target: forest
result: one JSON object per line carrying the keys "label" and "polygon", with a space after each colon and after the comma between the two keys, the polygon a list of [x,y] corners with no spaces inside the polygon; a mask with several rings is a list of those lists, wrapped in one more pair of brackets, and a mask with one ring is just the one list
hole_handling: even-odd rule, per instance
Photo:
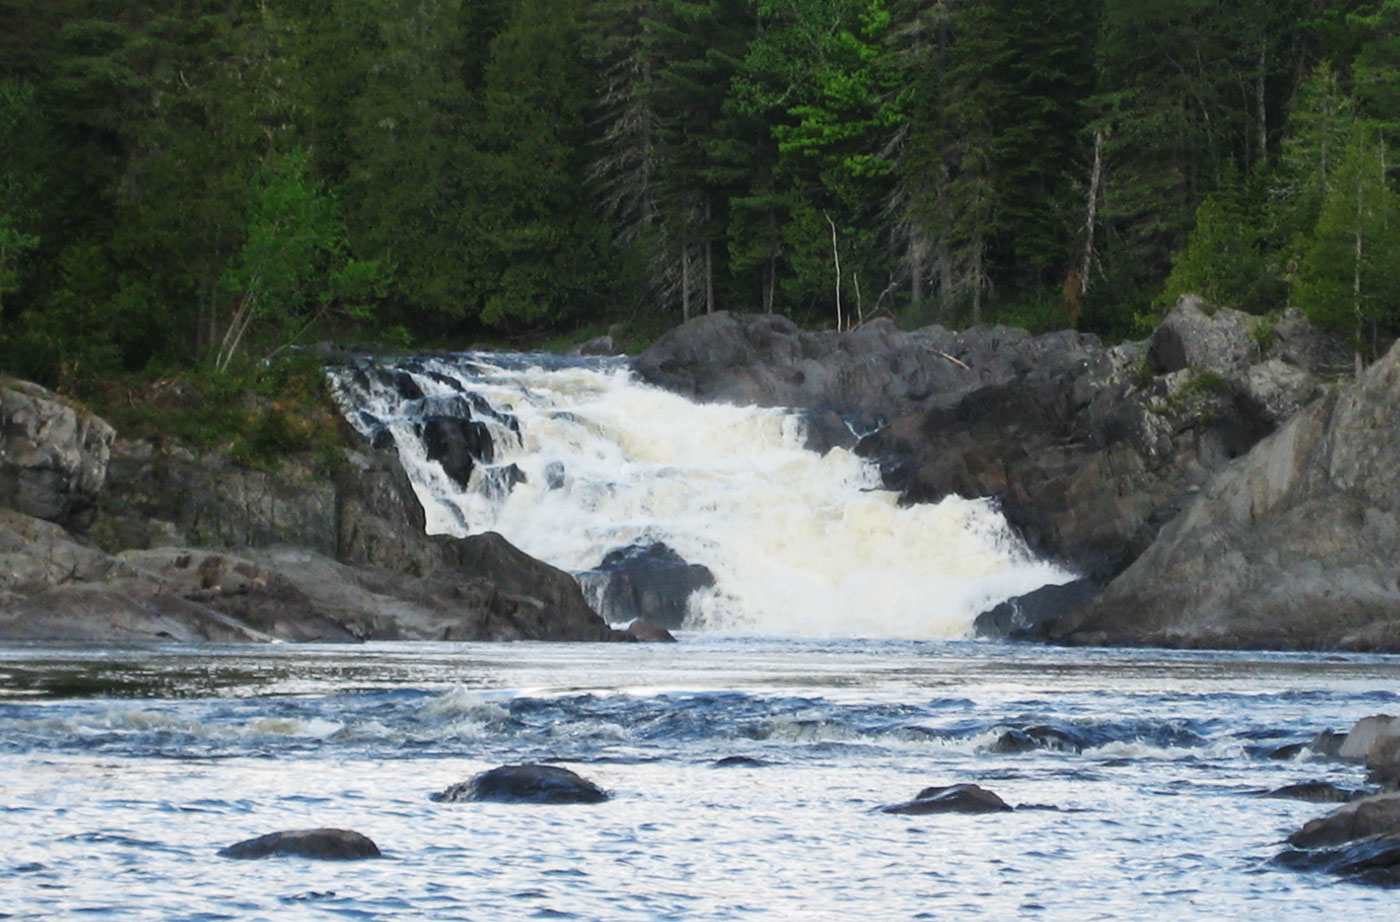
{"label": "forest", "polygon": [[297,345],[332,338],[404,345],[534,342],[625,324],[655,331],[707,310],[777,311],[811,326],[848,327],[885,315],[904,325],[1006,323],[1037,329],[1072,326],[1116,339],[1143,334],[1182,291],[1261,315],[1296,306],[1371,357],[1400,330],[1400,170],[1400,0],[180,0],[0,0],[0,368],[82,396],[126,374],[235,374]]}

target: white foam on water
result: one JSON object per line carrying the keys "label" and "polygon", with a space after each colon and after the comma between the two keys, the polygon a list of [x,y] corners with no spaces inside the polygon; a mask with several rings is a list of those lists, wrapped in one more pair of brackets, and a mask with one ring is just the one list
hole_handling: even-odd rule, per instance
{"label": "white foam on water", "polygon": [[[394,434],[401,458],[426,511],[429,532],[462,536],[494,530],[531,555],[576,573],[596,568],[608,552],[640,542],[662,541],[688,562],[706,565],[717,579],[714,588],[692,597],[687,627],[733,634],[830,637],[956,638],[967,635],[977,614],[1010,597],[1071,578],[1071,574],[1032,557],[990,501],[950,497],[937,504],[900,506],[896,493],[883,489],[875,465],[841,448],[820,455],[803,448],[804,425],[799,415],[779,409],[700,404],[640,382],[617,363],[559,368],[486,366],[492,357],[472,354],[470,364],[425,359],[413,379],[430,401],[453,398],[453,379],[517,422],[519,430],[475,413],[492,430],[494,466],[477,465],[467,490],[461,490],[427,454],[415,430],[414,407],[386,385],[358,392],[348,372],[336,373],[337,389],[351,421],[374,434],[355,409],[367,410]],[[513,463],[525,477],[510,489],[500,490],[502,470]]]}

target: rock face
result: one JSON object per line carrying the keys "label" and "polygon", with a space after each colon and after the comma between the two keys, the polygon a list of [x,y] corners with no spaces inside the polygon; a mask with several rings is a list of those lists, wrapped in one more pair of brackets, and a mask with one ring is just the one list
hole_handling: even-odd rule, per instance
{"label": "rock face", "polygon": [[1358,383],[1327,395],[1218,475],[1127,571],[1084,608],[1048,627],[1051,639],[1077,643],[1141,643],[1170,646],[1245,648],[1400,650],[1400,476],[1400,349],[1399,345],[1369,369]]}
{"label": "rock face", "polygon": [[327,860],[348,860],[381,857],[381,851],[371,839],[353,830],[333,828],[317,828],[276,832],[234,844],[219,851],[219,856],[240,859],[254,859],[272,856],[294,856]]}
{"label": "rock face", "polygon": [[[0,637],[37,640],[344,641],[367,639],[520,640],[622,640],[589,606],[572,576],[530,557],[493,533],[462,539],[425,536],[422,509],[395,457],[365,444],[344,451],[343,461],[329,477],[316,471],[310,458],[291,457],[277,473],[240,467],[221,457],[120,439],[101,461],[108,474],[101,515],[90,532],[101,550],[55,524],[10,509],[0,511]],[[97,420],[89,430],[111,433]]]}
{"label": "rock face", "polygon": [[574,803],[598,803],[608,799],[608,794],[592,782],[567,769],[552,765],[526,764],[497,767],[477,775],[431,796],[432,800],[440,802],[487,801],[496,802],[555,804]]}
{"label": "rock face", "polygon": [[6,378],[0,379],[0,505],[81,532],[91,525],[97,511],[97,499],[104,482],[114,431],[105,421],[76,409],[39,385]]}

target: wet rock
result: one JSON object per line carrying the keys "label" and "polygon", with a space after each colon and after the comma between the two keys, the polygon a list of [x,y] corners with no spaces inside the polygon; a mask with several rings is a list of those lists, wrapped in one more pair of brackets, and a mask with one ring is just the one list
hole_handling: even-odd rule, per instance
{"label": "wet rock", "polygon": [[1336,847],[1317,849],[1288,849],[1275,858],[1276,863],[1295,870],[1331,873],[1359,883],[1388,887],[1400,886],[1400,836],[1379,836]]}
{"label": "wet rock", "polygon": [[1364,798],[1345,805],[1327,816],[1311,820],[1288,838],[1288,844],[1296,848],[1310,848],[1329,847],[1377,835],[1400,835],[1400,794],[1391,793]]}
{"label": "wet rock", "polygon": [[1012,811],[1012,807],[996,794],[975,784],[957,784],[949,786],[925,788],[911,801],[881,808],[882,812],[894,814],[917,815],[932,813],[986,813]]}
{"label": "wet rock", "polygon": [[1326,781],[1310,781],[1284,786],[1267,792],[1266,797],[1289,799],[1318,803],[1348,803],[1367,796],[1367,792],[1363,790],[1344,788]]}
{"label": "wet rock", "polygon": [[976,636],[999,639],[1020,640],[1045,640],[1044,625],[1069,614],[1098,594],[1102,587],[1096,581],[1089,579],[1077,579],[1061,585],[1048,585],[1023,595],[1012,598],[979,615],[973,623]]}
{"label": "wet rock", "polygon": [[608,356],[617,355],[619,351],[612,335],[605,334],[586,341],[580,344],[572,350],[572,354],[583,356]]}
{"label": "wet rock", "polygon": [[97,513],[98,497],[103,487],[115,432],[104,420],[77,409],[40,385],[0,377],[0,505],[81,532],[91,525]]}
{"label": "wet rock", "polygon": [[1080,753],[1090,744],[1083,736],[1072,730],[1046,725],[1037,725],[1024,728],[1014,728],[1003,732],[989,748],[990,752],[1001,754],[1012,754],[1028,752],[1041,749],[1063,752]]}
{"label": "wet rock", "polygon": [[463,489],[468,488],[473,470],[478,463],[490,463],[494,457],[494,448],[488,427],[482,422],[456,416],[427,416],[421,421],[420,430],[428,459],[438,462],[449,477]]}
{"label": "wet rock", "polygon": [[622,633],[625,639],[639,642],[656,643],[673,643],[677,640],[669,631],[645,619],[637,618]]}
{"label": "wet rock", "polygon": [[1285,866],[1302,870],[1321,870],[1362,882],[1388,886],[1400,885],[1400,794],[1391,793],[1364,798],[1345,805],[1327,816],[1309,822],[1287,839],[1289,849],[1277,856],[1276,861]]}
{"label": "wet rock", "polygon": [[371,839],[353,830],[334,828],[319,828],[276,832],[240,842],[218,851],[221,858],[254,859],[272,856],[292,856],[328,860],[348,860],[381,857],[381,851]]}
{"label": "wet rock", "polygon": [[497,767],[451,786],[441,792],[431,795],[431,799],[438,802],[490,801],[495,802],[552,804],[577,803],[597,803],[607,800],[609,795],[595,784],[567,769],[551,765],[526,764]]}
{"label": "wet rock", "polygon": [[748,768],[765,767],[771,763],[761,759],[745,756],[727,756],[714,761],[710,767],[718,769],[731,768]]}
{"label": "wet rock", "polygon": [[715,579],[710,570],[702,565],[688,563],[664,543],[655,542],[646,545],[638,544],[609,552],[595,570],[608,575],[599,607],[603,616],[614,623],[640,618],[662,628],[677,629],[683,626],[690,596],[695,592],[714,585]]}

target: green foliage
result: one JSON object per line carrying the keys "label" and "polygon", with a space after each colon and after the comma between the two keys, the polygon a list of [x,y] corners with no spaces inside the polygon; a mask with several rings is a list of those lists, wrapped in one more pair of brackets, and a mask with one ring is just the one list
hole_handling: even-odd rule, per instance
{"label": "green foliage", "polygon": [[1157,302],[1158,309],[1165,310],[1184,294],[1198,294],[1212,304],[1232,307],[1254,313],[1264,312],[1280,302],[1284,294],[1283,282],[1272,274],[1273,263],[1263,232],[1265,218],[1263,197],[1250,189],[1229,185],[1207,197],[1196,212],[1196,224],[1188,238],[1186,248],[1174,258],[1172,271]]}

